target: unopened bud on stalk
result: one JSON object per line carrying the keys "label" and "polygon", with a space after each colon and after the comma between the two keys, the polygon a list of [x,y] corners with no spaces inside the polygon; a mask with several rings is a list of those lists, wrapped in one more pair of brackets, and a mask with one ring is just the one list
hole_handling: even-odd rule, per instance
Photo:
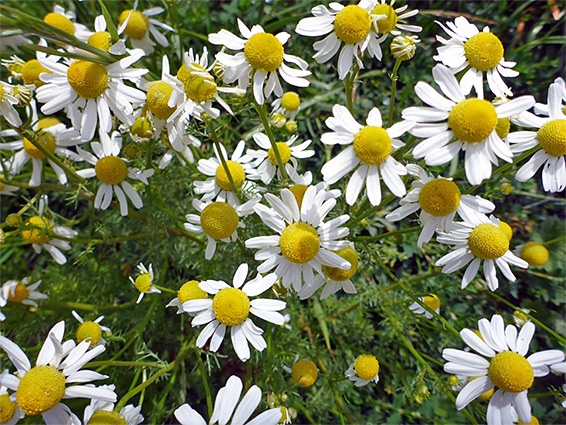
{"label": "unopened bud on stalk", "polygon": [[11,215],[10,213],[6,219],[7,226],[8,225],[12,227],[18,227],[21,225],[22,221],[21,217],[17,214],[13,213]]}
{"label": "unopened bud on stalk", "polygon": [[391,43],[391,51],[394,58],[398,59],[403,61],[412,59],[415,54],[416,50],[416,43],[421,41],[415,36],[396,36]]}
{"label": "unopened bud on stalk", "polygon": [[276,114],[271,117],[270,122],[271,125],[276,128],[282,128],[286,123],[286,118],[281,114]]}
{"label": "unopened bud on stalk", "polygon": [[285,125],[286,130],[290,133],[293,133],[297,131],[298,125],[297,127],[297,122],[293,120],[289,120]]}

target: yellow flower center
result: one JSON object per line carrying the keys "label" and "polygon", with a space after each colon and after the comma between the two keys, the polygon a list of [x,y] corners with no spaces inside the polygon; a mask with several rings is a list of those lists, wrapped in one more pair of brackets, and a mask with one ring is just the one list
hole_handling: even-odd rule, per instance
{"label": "yellow flower center", "polygon": [[8,300],[14,302],[21,302],[27,299],[29,295],[29,291],[25,285],[21,282],[17,282],[19,283],[13,288],[9,291],[8,296]]}
{"label": "yellow flower center", "polygon": [[301,359],[294,363],[292,367],[292,378],[295,383],[302,387],[307,387],[311,386],[316,382],[318,375],[318,369],[313,361],[305,359]]}
{"label": "yellow flower center", "polygon": [[297,264],[303,264],[312,260],[317,254],[320,248],[320,239],[316,230],[309,224],[302,222],[298,222],[290,225],[285,228],[280,237],[279,245],[282,253],[287,260]]}
{"label": "yellow flower center", "polygon": [[359,356],[355,361],[354,366],[355,371],[357,376],[363,380],[373,380],[377,375],[379,371],[379,363],[377,359],[372,355],[364,354]]}
{"label": "yellow flower center", "polygon": [[508,118],[499,118],[497,121],[496,127],[495,129],[497,134],[502,140],[506,138],[510,131],[510,119]]}
{"label": "yellow flower center", "polygon": [[427,183],[423,186],[419,195],[419,203],[422,209],[429,214],[435,217],[443,217],[455,212],[460,203],[461,193],[457,185],[450,180],[438,178]]}
{"label": "yellow flower center", "polygon": [[95,166],[96,177],[102,182],[109,185],[116,185],[124,181],[128,174],[128,169],[125,161],[118,157],[114,156],[107,156],[98,160]]}
{"label": "yellow flower center", "polygon": [[534,375],[532,367],[525,357],[515,352],[509,351],[504,351],[497,354],[490,362],[488,369],[489,377],[495,386],[504,391],[514,393],[518,393],[527,390],[532,386],[534,379]]}
{"label": "yellow flower center", "polygon": [[[280,155],[282,163],[285,164],[290,160],[291,154],[291,150],[289,146],[285,143],[281,142],[277,142],[276,145]],[[274,166],[278,165],[276,157],[272,147],[268,152],[268,159]]]}
{"label": "yellow flower center", "polygon": [[186,81],[190,78],[191,74],[188,69],[186,65],[184,63],[179,69],[176,75],[177,78],[184,84],[186,84]]}
{"label": "yellow flower center", "polygon": [[245,56],[252,67],[264,72],[271,72],[278,69],[283,60],[284,50],[283,46],[279,40],[272,34],[268,33],[258,33],[249,38],[244,47]]}
{"label": "yellow flower center", "polygon": [[27,84],[33,84],[37,87],[41,87],[45,83],[38,78],[41,73],[52,73],[41,65],[37,59],[33,59],[25,63],[22,68],[21,71],[23,81]]}
{"label": "yellow flower center", "polygon": [[454,106],[450,112],[448,119],[449,126],[459,140],[469,143],[476,143],[484,141],[496,128],[498,120],[496,111],[492,104],[487,101],[475,98],[471,98],[460,102]]}
{"label": "yellow flower center", "polygon": [[143,293],[147,293],[150,288],[151,284],[151,278],[150,274],[146,273],[140,275],[136,278],[134,283],[139,292]]}
{"label": "yellow flower center", "polygon": [[248,318],[250,307],[250,302],[248,297],[244,292],[237,288],[229,287],[221,290],[214,296],[212,308],[216,319],[221,323],[227,326],[235,326],[244,322]]}
{"label": "yellow flower center", "polygon": [[213,239],[224,239],[230,237],[237,229],[239,222],[238,215],[234,208],[227,203],[223,202],[214,202],[205,207],[201,214],[201,225],[205,233]]}
{"label": "yellow flower center", "polygon": [[65,393],[65,376],[55,367],[43,365],[34,367],[25,374],[19,383],[16,395],[17,404],[21,411],[30,416],[42,414],[50,410],[60,402]]}
{"label": "yellow flower center", "polygon": [[[484,400],[482,401],[488,400],[491,398],[494,392],[494,391],[493,387],[492,389],[481,394],[478,398],[478,400]],[[472,381],[479,378],[480,377],[472,377],[468,380]]]}
{"label": "yellow flower center", "polygon": [[[217,90],[217,86],[211,74],[207,73],[208,77],[204,77],[191,73],[184,64],[185,69],[181,78],[184,78],[185,88],[185,92],[188,98],[196,102],[205,102],[210,100],[215,94]],[[191,65],[198,68],[200,72],[206,72],[206,70],[196,63]],[[178,75],[182,73],[180,68]],[[183,75],[186,71],[187,76]]]}
{"label": "yellow flower center", "polygon": [[63,15],[55,13],[48,13],[44,18],[44,22],[57,28],[71,35],[74,35],[75,31],[74,25],[68,18]]}
{"label": "yellow flower center", "polygon": [[566,154],[566,120],[562,119],[556,119],[544,124],[538,131],[537,135],[539,143],[546,153],[552,156],[559,157]]}
{"label": "yellow flower center", "polygon": [[471,231],[468,241],[468,246],[471,252],[475,257],[486,260],[493,260],[501,257],[509,250],[509,239],[503,230],[492,224],[481,224]]}
{"label": "yellow flower center", "polygon": [[513,231],[510,225],[500,220],[499,223],[499,228],[505,233],[509,240],[510,242],[511,240],[513,235]]}
{"label": "yellow flower center", "polygon": [[367,11],[356,5],[349,5],[344,8],[336,15],[334,23],[334,29],[337,37],[346,43],[351,44],[355,44],[364,40],[367,36],[371,28],[371,20],[370,15]]}
{"label": "yellow flower center", "polygon": [[440,300],[437,295],[433,294],[428,294],[430,295],[425,296],[423,302],[426,305],[431,309],[435,311],[440,308]]}
{"label": "yellow flower center", "polygon": [[370,165],[376,165],[385,161],[389,156],[392,150],[392,145],[391,138],[383,127],[365,126],[355,135],[353,143],[354,149],[361,162]]}
{"label": "yellow flower center", "polygon": [[300,105],[300,98],[298,94],[294,92],[287,92],[282,96],[281,101],[281,106],[288,111],[292,112],[298,109]]}
{"label": "yellow flower center", "polygon": [[80,343],[90,337],[90,346],[92,347],[97,344],[100,340],[102,336],[102,330],[100,325],[91,321],[86,321],[80,325],[76,332],[76,338],[78,343]]}
{"label": "yellow flower center", "polygon": [[[231,175],[235,186],[238,190],[243,184],[245,180],[245,172],[243,167],[238,163],[229,159],[226,163]],[[216,183],[223,189],[227,191],[232,191],[232,187],[229,180],[224,166],[221,163],[216,170]]]}
{"label": "yellow flower center", "polygon": [[520,257],[524,260],[528,262],[530,266],[541,266],[545,264],[549,259],[549,253],[546,247],[536,242],[532,241],[526,243],[522,248],[520,253]]}
{"label": "yellow flower center", "polygon": [[372,15],[386,15],[386,17],[376,21],[377,32],[383,34],[389,33],[393,29],[394,29],[398,21],[398,17],[394,9],[390,5],[386,4],[379,4],[371,11]]}
{"label": "yellow flower center", "polygon": [[504,49],[500,39],[491,33],[482,32],[471,37],[464,45],[465,56],[472,67],[480,71],[487,71],[497,66],[503,57],[504,53]]}
{"label": "yellow flower center", "polygon": [[182,285],[178,292],[177,297],[180,303],[182,304],[187,301],[197,299],[206,299],[208,294],[198,286],[200,282],[193,280],[191,280]]}
{"label": "yellow flower center", "polygon": [[168,102],[173,91],[173,88],[168,83],[160,82],[151,86],[147,93],[147,99],[146,106],[153,114],[157,118],[164,120],[168,119],[176,109],[176,106],[172,107],[168,107]]}
{"label": "yellow flower center", "polygon": [[347,247],[342,249],[334,251],[332,251],[349,262],[351,266],[349,270],[344,270],[334,267],[322,265],[322,270],[325,275],[329,278],[334,281],[345,281],[353,277],[357,270],[358,266],[358,257],[355,251],[351,247]]}
{"label": "yellow flower center", "polygon": [[111,411],[98,410],[93,413],[90,419],[87,423],[87,425],[127,425],[127,422],[125,418],[117,412]]}
{"label": "yellow flower center", "polygon": [[[134,11],[131,15],[127,25],[124,31],[125,34],[132,38],[137,40],[141,40],[146,34],[148,30],[149,26],[149,19],[142,13],[138,11]],[[125,10],[120,14],[119,19],[119,25],[122,25],[126,20],[131,11],[132,10]]]}
{"label": "yellow flower center", "polygon": [[291,191],[295,198],[297,202],[300,211],[302,205],[302,201],[305,193],[308,188],[306,185],[300,184],[299,184],[289,187],[290,192]]}
{"label": "yellow flower center", "polygon": [[518,425],[538,425],[540,424],[539,420],[535,417],[531,415],[531,422],[530,422],[526,424],[520,420],[520,418],[519,417]]}
{"label": "yellow flower center", "polygon": [[13,416],[15,412],[16,407],[16,403],[10,401],[10,397],[8,394],[0,395],[0,424],[3,424],[9,421]]}
{"label": "yellow flower center", "polygon": [[27,229],[22,231],[22,238],[29,243],[41,245],[49,241],[49,232],[52,225],[43,218],[38,216],[34,216],[29,219],[24,223],[24,228]]}
{"label": "yellow flower center", "polygon": [[109,81],[109,76],[106,68],[102,65],[97,63],[81,60],[77,60],[69,66],[67,73],[67,79],[72,89],[80,96],[89,99],[96,98],[106,91]]}
{"label": "yellow flower center", "polygon": [[[40,131],[55,125],[60,124],[59,120],[55,118],[44,118],[39,120],[36,126],[36,130],[38,137],[36,138],[36,142],[42,144],[44,148],[51,153],[55,153],[56,143],[54,138],[51,134]],[[36,159],[45,159],[46,157],[30,140],[24,137],[23,140],[23,147],[27,154]]]}
{"label": "yellow flower center", "polygon": [[88,44],[104,51],[108,52],[111,45],[111,38],[110,34],[106,31],[101,31],[95,33],[88,38]]}

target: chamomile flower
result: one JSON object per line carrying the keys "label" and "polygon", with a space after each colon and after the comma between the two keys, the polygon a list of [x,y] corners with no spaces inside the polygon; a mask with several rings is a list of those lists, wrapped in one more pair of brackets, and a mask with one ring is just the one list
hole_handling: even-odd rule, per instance
{"label": "chamomile flower", "polygon": [[[16,402],[11,400],[8,392],[6,386],[0,386],[0,423],[4,425],[13,425],[17,424],[19,420],[25,416],[23,412],[19,408]],[[7,374],[6,370],[2,375]]]}
{"label": "chamomile flower", "polygon": [[94,207],[104,210],[108,208],[112,200],[113,194],[115,192],[119,202],[121,215],[125,217],[128,213],[128,204],[126,195],[137,209],[143,207],[143,201],[132,185],[126,181],[126,177],[148,184],[147,178],[155,174],[153,169],[142,171],[136,168],[129,168],[125,160],[119,157],[122,144],[122,139],[118,132],[113,132],[111,137],[104,133],[100,133],[100,142],[92,142],[91,147],[96,156],[77,147],[80,156],[86,161],[95,167],[94,168],[84,169],[77,172],[81,177],[90,178],[96,176],[101,183],[98,189],[94,202]]}
{"label": "chamomile flower", "polygon": [[[264,99],[269,97],[274,92],[279,97],[283,95],[283,91],[278,74],[289,84],[298,87],[308,87],[309,81],[304,78],[312,74],[307,69],[308,63],[297,56],[286,54],[283,47],[290,38],[289,33],[283,32],[276,35],[266,33],[260,25],[254,25],[251,30],[238,18],[238,25],[240,32],[244,39],[240,38],[223,28],[220,32],[209,35],[209,40],[212,44],[224,46],[231,50],[242,51],[233,56],[220,51],[216,56],[217,61],[226,66],[223,78],[224,82],[231,83],[237,80],[241,89],[247,89],[250,82],[250,74],[253,79],[253,97],[258,104],[263,105]],[[299,69],[289,67],[285,62],[296,64]]]}
{"label": "chamomile flower", "polygon": [[[80,370],[84,365],[106,350],[104,346],[99,346],[87,352],[89,343],[86,341],[76,346],[72,340],[61,343],[64,334],[65,324],[63,321],[55,325],[50,331],[38,355],[35,367],[31,367],[30,361],[20,347],[5,337],[0,336],[0,346],[17,369],[17,374],[0,374],[0,384],[16,392],[16,404],[23,413],[29,416],[36,416],[41,414],[46,424],[51,425],[58,425],[64,423],[80,424],[79,420],[65,404],[61,403],[62,399],[86,398],[111,402],[116,402],[116,395],[114,391],[107,388],[97,387],[88,383],[95,380],[105,379],[109,377],[90,370]],[[77,382],[81,385],[71,385]]]}
{"label": "chamomile flower", "polygon": [[161,293],[161,291],[153,285],[154,278],[154,274],[152,264],[149,265],[149,269],[148,270],[142,262],[137,267],[138,271],[138,275],[135,280],[130,275],[129,279],[140,293],[136,303],[140,303],[145,294],[156,293]]}
{"label": "chamomile flower", "polygon": [[76,18],[75,12],[67,11],[62,7],[58,5],[54,5],[53,12],[47,14],[43,19],[44,22],[55,27],[84,42],[86,42],[90,32],[86,26],[75,22]]}
{"label": "chamomile flower", "polygon": [[387,129],[383,127],[382,117],[378,109],[374,108],[369,112],[365,127],[359,124],[345,106],[333,105],[333,116],[326,120],[326,124],[333,132],[323,134],[321,140],[325,145],[350,145],[339,154],[323,166],[321,170],[325,183],[334,184],[351,171],[356,169],[349,180],[346,192],[346,201],[348,205],[353,205],[356,201],[362,188],[365,183],[367,196],[372,205],[379,205],[382,197],[380,175],[389,189],[395,196],[400,197],[406,194],[405,185],[399,176],[407,174],[405,166],[394,159],[390,154],[405,144],[397,138],[413,127],[415,122],[403,121],[398,123]]}
{"label": "chamomile flower", "polygon": [[100,325],[100,323],[104,318],[104,316],[99,316],[95,321],[85,321],[77,312],[73,310],[72,313],[75,318],[80,324],[75,335],[78,343],[88,340],[90,343],[90,349],[99,345],[105,346],[106,342],[102,336],[102,331],[109,336],[111,333],[111,329],[105,326]]}
{"label": "chamomile flower", "polygon": [[255,198],[240,205],[235,207],[226,202],[203,202],[196,199],[193,200],[193,207],[201,214],[187,214],[186,218],[188,222],[184,224],[185,229],[192,232],[199,233],[204,232],[207,236],[208,240],[205,257],[209,261],[213,256],[216,249],[216,241],[221,240],[228,243],[237,240],[237,228],[245,228],[244,223],[240,222],[240,218],[252,214],[254,206],[259,202],[260,198]]}
{"label": "chamomile flower", "polygon": [[182,305],[189,300],[204,299],[208,297],[207,293],[199,287],[199,282],[195,280],[191,280],[186,282],[182,285],[178,291],[177,296],[166,305],[166,307],[177,307],[177,314],[181,314],[185,312],[183,309]]}
{"label": "chamomile flower", "polygon": [[[130,404],[125,406],[118,412],[114,411],[114,403],[102,400],[97,400],[93,399],[89,405],[84,410],[83,422],[85,425],[106,424],[137,425],[143,422],[144,418],[141,414],[141,406],[134,407],[134,405]],[[115,389],[114,385],[104,386],[105,388],[111,390]]]}
{"label": "chamomile flower", "polygon": [[[277,173],[279,178],[281,178],[277,160],[268,136],[262,133],[257,133],[252,136],[254,140],[263,150],[248,150],[249,155],[255,159],[254,165],[263,183],[268,184],[271,182]],[[314,150],[310,149],[306,149],[312,142],[310,139],[295,146],[298,136],[293,136],[285,142],[276,142],[277,147],[283,164],[287,170],[290,167],[296,170],[298,163],[297,158],[302,159],[314,156]]]}
{"label": "chamomile flower", "polygon": [[[468,181],[473,185],[478,185],[485,179],[490,178],[492,170],[491,164],[497,164],[498,157],[507,162],[512,162],[512,153],[507,144],[502,141],[497,131],[498,121],[519,114],[532,106],[534,102],[533,96],[522,96],[497,106],[483,99],[479,93],[477,97],[465,98],[465,92],[449,69],[440,63],[432,69],[434,79],[448,98],[441,95],[427,83],[420,81],[415,86],[415,93],[428,107],[409,107],[402,112],[402,117],[407,120],[416,121],[417,125],[410,131],[415,137],[426,138],[413,149],[413,157],[424,158],[427,165],[434,166],[448,163],[461,150],[465,151],[465,170]],[[457,140],[452,142],[453,137]]]}
{"label": "chamomile flower", "polygon": [[[359,5],[364,8],[369,6],[371,8],[372,30],[379,34],[383,34],[382,41],[390,34],[397,36],[401,35],[401,31],[416,32],[422,31],[422,27],[414,25],[405,24],[405,19],[415,16],[419,13],[418,9],[407,11],[408,5],[393,9],[396,0],[391,0],[389,5],[387,0],[362,0]],[[381,57],[375,57],[381,61]]]}
{"label": "chamomile flower", "polygon": [[345,376],[349,378],[357,387],[364,386],[373,381],[375,383],[379,382],[379,376],[378,374],[380,365],[375,356],[368,354],[362,354],[356,358],[355,362],[351,364],[345,373]]}
{"label": "chamomile flower", "polygon": [[278,279],[282,279],[282,284],[286,289],[292,285],[296,292],[301,289],[303,280],[309,286],[314,284],[314,268],[320,275],[322,266],[335,267],[348,271],[351,266],[349,261],[332,251],[348,247],[350,242],[336,240],[348,235],[349,229],[341,226],[349,219],[349,215],[342,215],[326,222],[323,221],[336,204],[336,199],[325,200],[326,190],[310,186],[304,193],[300,209],[296,198],[289,189],[281,189],[281,198],[266,193],[265,198],[273,208],[258,203],[254,208],[263,223],[279,234],[251,238],[244,243],[247,248],[260,248],[255,255],[255,259],[262,262],[257,270],[261,273],[265,273],[275,268],[275,273]]}
{"label": "chamomile flower", "polygon": [[211,418],[208,422],[188,404],[184,404],[174,411],[174,415],[181,425],[202,425],[218,423],[224,425],[277,425],[282,417],[282,413],[279,407],[272,408],[260,414],[253,419],[248,421],[260,403],[262,398],[262,390],[257,386],[253,384],[240,401],[243,388],[243,384],[240,378],[234,375],[228,379],[225,386],[218,391],[215,401]]}
{"label": "chamomile flower", "polygon": [[289,91],[284,93],[281,97],[279,97],[272,102],[273,112],[273,117],[278,115],[282,115],[285,119],[294,120],[300,109],[301,99],[297,92]]}
{"label": "chamomile flower", "polygon": [[[419,300],[427,306],[438,314],[440,310],[440,304],[441,306],[440,300],[438,296],[434,294],[430,294],[424,297],[419,297]],[[426,319],[432,319],[433,315],[428,311],[421,306],[416,302],[415,302],[409,306],[409,310],[416,314],[424,315]]]}
{"label": "chamomile flower", "polygon": [[530,128],[538,128],[538,131],[521,131],[509,134],[508,139],[511,144],[511,152],[516,153],[528,150],[538,145],[542,148],[535,153],[518,171],[516,175],[517,180],[523,182],[533,177],[542,165],[542,181],[544,190],[552,192],[562,192],[566,186],[566,165],[565,161],[566,149],[566,116],[562,106],[561,95],[562,89],[558,83],[551,83],[548,92],[548,117],[540,117],[527,112],[520,115],[517,120],[519,125]]}
{"label": "chamomile flower", "polygon": [[8,123],[14,127],[20,127],[22,123],[21,119],[17,111],[15,110],[14,105],[17,105],[19,102],[13,94],[14,86],[11,85],[0,80],[0,115],[4,117],[8,122]]}
{"label": "chamomile flower", "polygon": [[293,381],[299,386],[304,388],[312,386],[317,380],[319,371],[317,366],[313,361],[306,359],[299,359],[298,353],[295,358],[291,369],[287,366],[283,365],[283,369],[288,373],[290,373]]}
{"label": "chamomile flower", "polygon": [[516,63],[504,60],[504,47],[498,37],[491,33],[486,25],[481,33],[476,26],[468,21],[465,17],[459,16],[452,22],[447,22],[445,27],[441,22],[437,22],[451,38],[447,40],[437,35],[437,40],[444,45],[438,48],[438,55],[433,57],[448,67],[455,73],[467,69],[461,80],[462,93],[466,96],[474,88],[479,98],[483,98],[483,75],[485,71],[489,89],[498,97],[512,96],[512,92],[501,77],[512,78],[520,74],[512,69]]}
{"label": "chamomile flower", "polygon": [[535,325],[531,322],[526,323],[519,332],[514,325],[504,326],[503,317],[494,314],[490,321],[484,318],[478,321],[479,336],[471,329],[463,329],[460,334],[465,343],[478,354],[451,348],[444,349],[442,355],[447,362],[444,366],[444,370],[449,373],[473,377],[478,377],[470,381],[459,393],[456,399],[456,407],[459,411],[488,390],[497,388],[490,400],[487,410],[487,424],[492,425],[510,422],[510,409],[512,403],[524,424],[531,422],[531,408],[528,398],[528,389],[532,386],[535,377],[546,376],[549,372],[549,365],[562,361],[565,354],[559,350],[549,350],[538,352],[526,357],[530,343],[535,331]]}
{"label": "chamomile flower", "polygon": [[1,292],[1,297],[12,302],[17,302],[35,307],[38,307],[36,300],[48,299],[47,295],[36,290],[41,284],[42,280],[39,280],[32,284],[29,282],[31,281],[30,277],[26,277],[20,281],[16,280],[9,280],[2,285]]}
{"label": "chamomile flower", "polygon": [[466,218],[464,222],[454,223],[453,230],[447,233],[441,232],[437,238],[438,242],[451,245],[454,249],[436,262],[435,266],[443,266],[442,272],[448,274],[456,271],[470,263],[465,272],[462,281],[462,290],[474,279],[483,261],[485,279],[490,290],[495,291],[498,287],[498,280],[496,276],[496,265],[507,279],[513,282],[516,280],[509,266],[510,264],[523,268],[528,268],[528,263],[514,255],[509,249],[509,239],[507,235],[499,226],[498,220],[493,217],[489,218],[482,214],[475,214]]}
{"label": "chamomile flower", "polygon": [[88,44],[97,48],[115,55],[121,55],[126,54],[127,51],[125,45],[125,41],[121,39],[112,45],[111,42],[111,36],[107,30],[107,24],[103,15],[100,15],[95,18],[94,24],[95,32],[90,34],[87,41]]}
{"label": "chamomile flower", "polygon": [[412,183],[413,188],[405,197],[400,200],[400,207],[388,214],[385,218],[392,222],[398,221],[421,209],[420,218],[423,228],[419,236],[417,243],[419,247],[430,241],[435,231],[450,231],[457,212],[464,220],[469,214],[480,213],[491,213],[495,207],[493,203],[478,196],[462,195],[460,189],[452,180],[441,177],[435,178],[430,177],[420,166],[409,164],[406,171],[420,178]]}
{"label": "chamomile flower", "polygon": [[286,307],[285,301],[258,298],[250,300],[250,297],[255,297],[270,289],[277,279],[274,273],[263,276],[258,273],[255,278],[245,283],[248,272],[248,265],[244,262],[238,268],[233,278],[233,287],[223,281],[209,280],[200,282],[199,287],[209,294],[214,295],[213,299],[205,299],[189,300],[183,304],[183,309],[189,313],[197,313],[191,323],[193,327],[207,324],[198,337],[195,345],[201,349],[210,338],[210,351],[214,352],[218,350],[226,332],[226,328],[230,327],[231,338],[233,347],[240,360],[247,361],[250,357],[249,341],[258,351],[262,351],[268,346],[262,336],[263,330],[255,325],[249,316],[250,313],[259,318],[278,325],[284,325],[284,317],[278,312]]}

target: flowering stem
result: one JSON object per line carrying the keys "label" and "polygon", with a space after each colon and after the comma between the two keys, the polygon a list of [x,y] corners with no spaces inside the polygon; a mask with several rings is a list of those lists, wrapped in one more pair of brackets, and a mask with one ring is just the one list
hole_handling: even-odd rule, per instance
{"label": "flowering stem", "polygon": [[230,171],[221,149],[219,141],[214,126],[210,120],[208,124],[214,144],[215,144],[216,148],[222,164],[225,171],[233,191],[236,195],[238,194],[237,189]]}
{"label": "flowering stem", "polygon": [[162,368],[165,366],[162,364],[160,364],[149,362],[121,361],[106,360],[108,361],[100,361],[90,362],[85,365],[85,367],[90,367],[88,368],[104,366],[127,367],[145,367]]}
{"label": "flowering stem", "polygon": [[353,84],[356,77],[359,71],[359,67],[356,61],[353,69],[349,72],[344,81],[347,106],[348,109],[352,115],[354,114],[353,105]]}
{"label": "flowering stem", "polygon": [[154,287],[164,292],[172,293],[173,294],[177,294],[177,291],[164,287],[153,284]]}
{"label": "flowering stem", "polygon": [[254,100],[254,104],[262,123],[270,142],[277,161],[278,166],[282,176],[284,183],[288,177],[283,163],[281,158],[280,153],[273,135],[269,122],[266,109],[264,104],[260,105]]}
{"label": "flowering stem", "polygon": [[363,213],[347,222],[345,225],[347,227],[351,227],[367,217],[372,214],[378,211],[391,202],[395,199],[395,195],[390,194],[377,206],[375,206],[367,210]]}
{"label": "flowering stem", "polygon": [[205,390],[206,396],[207,405],[208,417],[212,417],[213,409],[212,398],[210,389],[208,383],[206,371],[204,365],[204,364],[200,355],[197,356],[198,359],[200,372]]}
{"label": "flowering stem", "polygon": [[401,234],[410,233],[418,231],[423,227],[421,226],[417,226],[409,228],[393,231],[373,236],[361,236],[357,237],[349,238],[350,241],[356,242],[369,241],[373,241],[380,240],[387,237],[394,236]]}
{"label": "flowering stem", "polygon": [[543,243],[542,245],[546,246],[557,242],[561,242],[566,240],[566,237],[561,237]]}
{"label": "flowering stem", "polygon": [[395,101],[396,93],[396,86],[398,78],[397,73],[399,68],[402,61],[399,59],[397,59],[391,76],[392,82],[391,95],[389,112],[388,121],[388,127],[392,126],[394,110]]}

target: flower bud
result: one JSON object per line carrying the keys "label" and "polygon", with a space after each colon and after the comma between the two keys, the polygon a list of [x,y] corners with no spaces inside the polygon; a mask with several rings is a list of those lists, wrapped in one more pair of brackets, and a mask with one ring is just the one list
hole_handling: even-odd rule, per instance
{"label": "flower bud", "polygon": [[412,59],[415,54],[416,50],[416,43],[421,41],[415,36],[396,36],[391,43],[391,52],[394,57],[395,58],[403,61]]}

